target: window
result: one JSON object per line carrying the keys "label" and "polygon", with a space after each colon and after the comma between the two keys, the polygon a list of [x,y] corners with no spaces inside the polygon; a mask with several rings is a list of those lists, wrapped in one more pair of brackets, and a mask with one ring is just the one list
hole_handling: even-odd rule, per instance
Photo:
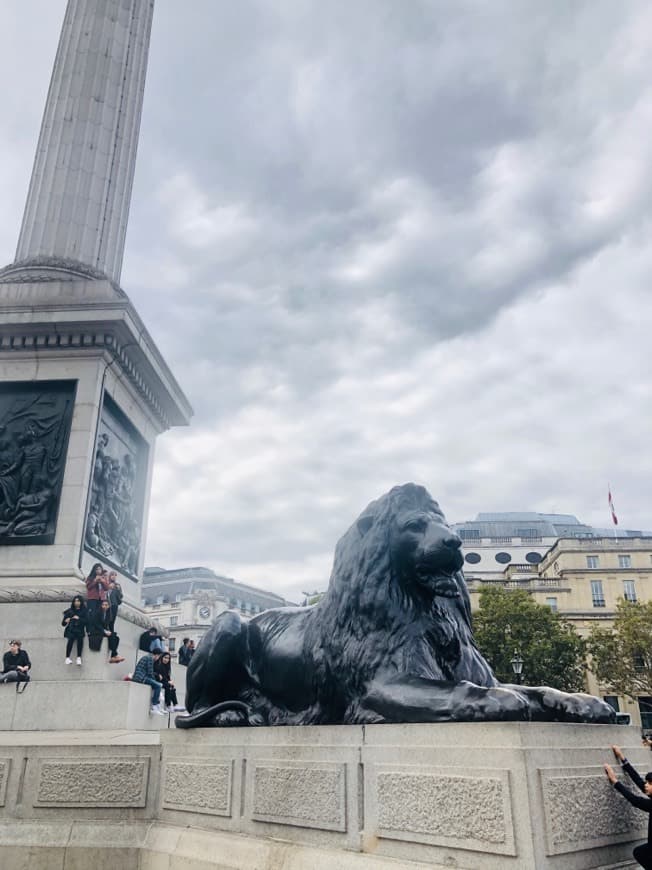
{"label": "window", "polygon": [[525,558],[527,563],[534,564],[539,564],[542,560],[542,556],[539,552],[531,551],[526,554]]}
{"label": "window", "polygon": [[171,636],[168,640],[168,647],[170,652],[174,652],[175,651],[176,643],[176,639],[172,637]]}
{"label": "window", "polygon": [[503,564],[507,564],[511,562],[511,555],[508,553],[503,551],[496,554],[495,557],[496,562]]}
{"label": "window", "polygon": [[546,600],[546,605],[549,606],[552,611],[557,612],[558,608],[557,598],[555,597],[547,597]]}
{"label": "window", "polygon": [[607,695],[603,696],[603,700],[613,708],[615,712],[620,712],[618,696],[614,695]]}
{"label": "window", "polygon": [[480,562],[481,558],[480,554],[474,552],[470,552],[465,555],[465,561],[470,564],[476,564]]}
{"label": "window", "polygon": [[592,602],[594,607],[605,607],[605,601],[603,589],[603,585],[601,580],[593,580],[591,582]]}
{"label": "window", "polygon": [[623,581],[623,585],[624,597],[626,601],[632,602],[636,602],[637,598],[635,586],[635,581],[631,580]]}
{"label": "window", "polygon": [[538,530],[533,528],[526,528],[518,529],[517,527],[516,533],[519,537],[527,539],[537,538],[540,537]]}
{"label": "window", "polygon": [[631,568],[631,555],[618,555],[619,568],[624,569]]}
{"label": "window", "polygon": [[642,729],[649,730],[652,726],[652,697],[648,696],[640,696],[637,698],[641,721]]}
{"label": "window", "polygon": [[175,596],[175,603],[180,603],[182,599],[182,593],[177,593]]}
{"label": "window", "polygon": [[459,529],[459,535],[462,540],[479,540],[480,536],[480,531],[476,529]]}
{"label": "window", "polygon": [[599,557],[596,555],[590,555],[586,557],[587,563],[587,568],[591,569],[595,569],[599,568]]}
{"label": "window", "polygon": [[170,617],[169,625],[172,626],[176,626],[178,623],[178,618],[176,615]]}

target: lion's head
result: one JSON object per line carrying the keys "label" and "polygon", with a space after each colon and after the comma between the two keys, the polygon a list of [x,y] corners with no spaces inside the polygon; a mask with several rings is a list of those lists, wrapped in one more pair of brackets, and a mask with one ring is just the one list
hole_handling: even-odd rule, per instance
{"label": "lion's head", "polygon": [[380,669],[387,668],[432,679],[465,680],[491,686],[495,681],[490,669],[475,646],[472,635],[469,597],[462,571],[461,540],[449,527],[440,508],[424,487],[410,483],[396,487],[369,505],[338,543],[328,591],[318,606],[320,613],[313,627],[327,651],[328,660],[339,665],[343,662],[355,662],[357,678],[361,684]]}
{"label": "lion's head", "polygon": [[369,596],[405,595],[427,601],[439,596],[452,598],[465,597],[466,591],[460,570],[463,563],[460,538],[451,530],[439,506],[424,487],[411,483],[396,487],[369,505],[338,543],[328,595],[341,602],[343,596],[360,595],[360,603],[370,603]]}

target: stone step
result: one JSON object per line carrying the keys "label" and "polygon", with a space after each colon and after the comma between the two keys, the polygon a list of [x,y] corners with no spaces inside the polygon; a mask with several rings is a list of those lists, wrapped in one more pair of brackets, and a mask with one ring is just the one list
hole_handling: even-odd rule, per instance
{"label": "stone step", "polygon": [[15,683],[0,684],[0,731],[110,730],[114,729],[135,730],[159,730],[168,726],[168,716],[150,715],[151,688],[140,684],[123,681],[109,681],[101,683],[97,681],[54,681],[42,682],[32,678],[22,693],[17,692]]}

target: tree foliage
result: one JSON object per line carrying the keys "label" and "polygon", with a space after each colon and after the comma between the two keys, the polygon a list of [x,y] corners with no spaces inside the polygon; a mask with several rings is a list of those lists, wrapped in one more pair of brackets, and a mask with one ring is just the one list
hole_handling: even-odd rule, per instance
{"label": "tree foliage", "polygon": [[581,691],[585,689],[585,643],[570,623],[547,606],[539,604],[524,590],[487,586],[481,590],[479,610],[474,614],[474,634],[477,645],[492,667],[499,681],[514,684],[515,678],[511,662],[516,649],[523,660],[522,683],[530,685],[545,685],[565,691]]}
{"label": "tree foliage", "polygon": [[635,699],[640,695],[652,696],[652,602],[640,603],[628,602],[621,599],[617,605],[613,629],[596,628],[592,630],[588,643],[588,648],[591,658],[590,666],[599,681],[608,691]]}

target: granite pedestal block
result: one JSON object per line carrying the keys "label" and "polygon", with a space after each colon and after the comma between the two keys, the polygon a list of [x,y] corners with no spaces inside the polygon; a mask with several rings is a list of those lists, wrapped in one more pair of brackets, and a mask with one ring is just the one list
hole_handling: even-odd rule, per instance
{"label": "granite pedestal block", "polygon": [[426,870],[613,870],[632,866],[631,847],[646,836],[647,816],[633,809],[608,785],[601,764],[610,758],[609,743],[619,743],[635,765],[647,771],[651,754],[640,746],[638,729],[610,726],[496,724],[376,726],[294,727],[147,732],[0,732],[0,866],[7,870],[29,867],[104,867],[149,870],[305,870]]}

